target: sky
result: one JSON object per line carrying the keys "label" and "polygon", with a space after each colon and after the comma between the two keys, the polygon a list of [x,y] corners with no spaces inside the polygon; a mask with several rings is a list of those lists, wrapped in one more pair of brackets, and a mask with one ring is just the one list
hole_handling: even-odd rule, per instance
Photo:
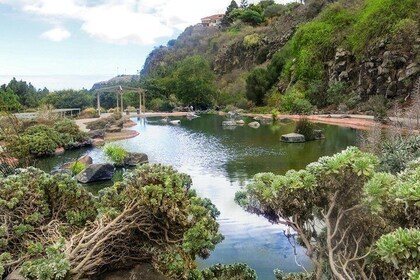
{"label": "sky", "polygon": [[[36,87],[54,90],[69,88],[79,89],[83,88],[90,89],[95,82],[106,80],[118,75],[127,74],[137,74],[142,67],[147,56],[155,46],[165,45],[168,40],[175,38],[187,27],[200,22],[200,18],[225,11],[231,0],[0,0],[0,84],[8,83],[13,77],[30,82]],[[279,4],[285,0],[278,0]]]}

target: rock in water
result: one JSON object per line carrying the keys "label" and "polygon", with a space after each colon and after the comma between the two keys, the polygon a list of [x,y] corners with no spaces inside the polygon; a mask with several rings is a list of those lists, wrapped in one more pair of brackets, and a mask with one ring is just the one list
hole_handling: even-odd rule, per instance
{"label": "rock in water", "polygon": [[108,163],[104,164],[93,164],[89,166],[76,176],[77,180],[82,183],[87,183],[112,179],[112,178],[114,174],[114,166],[111,164]]}
{"label": "rock in water", "polygon": [[304,135],[295,133],[291,133],[283,135],[282,135],[280,139],[281,141],[289,143],[300,143],[305,142],[305,138]]}
{"label": "rock in water", "polygon": [[127,166],[134,166],[142,164],[148,163],[148,157],[146,154],[142,153],[129,153],[127,157],[124,161],[124,164]]}
{"label": "rock in water", "polygon": [[243,120],[237,120],[236,123],[238,125],[244,125],[245,123],[245,121]]}
{"label": "rock in water", "polygon": [[325,138],[324,134],[322,130],[315,130],[313,131],[314,137],[314,139],[317,140],[325,139]]}
{"label": "rock in water", "polygon": [[252,122],[247,125],[251,127],[254,128],[259,128],[260,127],[260,123],[255,121],[256,122]]}
{"label": "rock in water", "polygon": [[223,121],[222,124],[224,126],[234,126],[238,125],[235,123],[237,122],[233,120],[229,120],[227,121]]}

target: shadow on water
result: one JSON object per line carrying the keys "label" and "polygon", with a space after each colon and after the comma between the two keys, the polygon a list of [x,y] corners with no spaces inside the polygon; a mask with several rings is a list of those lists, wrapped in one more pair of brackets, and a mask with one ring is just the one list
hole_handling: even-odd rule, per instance
{"label": "shadow on water", "polygon": [[[194,120],[181,119],[181,125],[162,124],[158,118],[149,118],[146,123],[142,118],[133,129],[139,131],[140,135],[130,139],[115,142],[129,151],[146,153],[152,163],[160,163],[172,165],[180,171],[191,175],[197,193],[201,196],[210,198],[221,212],[218,222],[225,239],[206,260],[198,260],[200,268],[217,263],[245,262],[256,270],[260,279],[275,279],[272,269],[279,268],[286,272],[302,271],[300,267],[296,265],[292,247],[283,233],[284,228],[279,225],[273,225],[263,218],[243,211],[234,201],[235,192],[245,185],[257,172],[272,172],[276,174],[283,174],[290,169],[300,169],[324,155],[331,155],[344,149],[348,146],[357,144],[358,130],[327,125],[318,125],[324,132],[327,139],[298,144],[287,144],[279,141],[281,134],[293,132],[295,123],[263,125],[257,130],[246,125],[227,130],[221,127],[222,117],[213,115],[204,115]],[[55,166],[83,154],[89,154],[96,163],[107,161],[100,148],[92,148],[79,151],[70,151],[59,157],[49,158],[39,162],[38,166],[48,171]],[[298,247],[296,260],[306,267],[311,268],[303,248]],[[112,183],[98,183],[87,187],[94,193],[108,185]],[[251,118],[244,118],[247,124]]]}

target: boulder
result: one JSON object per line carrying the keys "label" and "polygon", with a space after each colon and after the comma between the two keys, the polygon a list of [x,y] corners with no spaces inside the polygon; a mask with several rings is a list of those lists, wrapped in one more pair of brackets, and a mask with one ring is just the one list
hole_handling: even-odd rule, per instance
{"label": "boulder", "polygon": [[235,126],[237,125],[235,120],[229,120],[227,121],[223,121],[222,124],[224,126]]}
{"label": "boulder", "polygon": [[73,175],[71,170],[70,169],[66,169],[60,168],[58,169],[53,170],[49,173],[52,175],[59,175],[57,174],[63,175],[67,175],[71,176]]}
{"label": "boulder", "polygon": [[8,275],[5,279],[6,280],[23,280],[27,279],[20,274],[20,269],[16,269],[18,270],[15,270]]}
{"label": "boulder", "polygon": [[95,138],[94,137],[93,142],[92,144],[95,146],[102,146],[105,142],[105,140],[101,138]]}
{"label": "boulder", "polygon": [[148,157],[146,154],[142,153],[128,153],[128,155],[126,159],[124,160],[124,164],[127,166],[134,166],[142,164],[148,163]]}
{"label": "boulder", "polygon": [[260,127],[260,123],[255,121],[250,123],[247,125],[253,128],[259,128]]}
{"label": "boulder", "polygon": [[92,130],[88,132],[87,133],[89,137],[95,139],[95,138],[99,138],[104,139],[105,137],[105,129],[98,129],[96,130]]}
{"label": "boulder", "polygon": [[113,125],[106,129],[106,132],[112,133],[116,133],[121,132],[122,128],[117,126],[115,126]]}
{"label": "boulder", "polygon": [[304,135],[296,133],[290,133],[288,134],[282,135],[280,139],[282,142],[293,143],[301,143],[305,142],[305,138]]}
{"label": "boulder", "polygon": [[324,134],[322,130],[315,130],[313,131],[314,139],[317,140],[325,139],[325,138]]}
{"label": "boulder", "polygon": [[244,125],[245,123],[245,121],[243,120],[237,120],[236,123],[238,125]]}
{"label": "boulder", "polygon": [[[77,162],[83,163],[86,166],[88,166],[92,164],[93,163],[93,159],[90,156],[86,155],[77,160]],[[70,169],[71,167],[76,161],[71,161],[73,162],[68,162],[63,164],[61,167],[61,169]]]}
{"label": "boulder", "polygon": [[56,155],[60,155],[65,153],[65,151],[64,147],[57,147],[55,150],[54,154]]}
{"label": "boulder", "polygon": [[108,163],[104,164],[93,164],[89,166],[76,176],[77,180],[82,183],[89,183],[99,181],[108,180],[112,179],[112,178],[114,174],[114,166],[111,164]]}

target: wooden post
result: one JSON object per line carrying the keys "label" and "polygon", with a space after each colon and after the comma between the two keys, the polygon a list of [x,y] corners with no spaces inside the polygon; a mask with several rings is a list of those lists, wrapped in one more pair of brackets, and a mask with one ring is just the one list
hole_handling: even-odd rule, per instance
{"label": "wooden post", "polygon": [[139,115],[141,115],[142,111],[142,107],[141,109],[142,105],[142,92],[143,91],[139,90]]}
{"label": "wooden post", "polygon": [[145,91],[143,91],[143,99],[144,113],[146,113],[146,108],[145,95]]}
{"label": "wooden post", "polygon": [[117,96],[117,106],[116,109],[118,113],[119,111],[119,96],[118,98],[119,94],[117,90],[116,94]]}
{"label": "wooden post", "polygon": [[[101,93],[97,92],[97,109],[99,117],[101,115],[100,104],[100,94]],[[80,115],[80,112],[79,113]]]}
{"label": "wooden post", "polygon": [[123,92],[121,89],[121,99],[120,97],[121,103],[121,112],[123,115],[124,110],[123,101]]}

